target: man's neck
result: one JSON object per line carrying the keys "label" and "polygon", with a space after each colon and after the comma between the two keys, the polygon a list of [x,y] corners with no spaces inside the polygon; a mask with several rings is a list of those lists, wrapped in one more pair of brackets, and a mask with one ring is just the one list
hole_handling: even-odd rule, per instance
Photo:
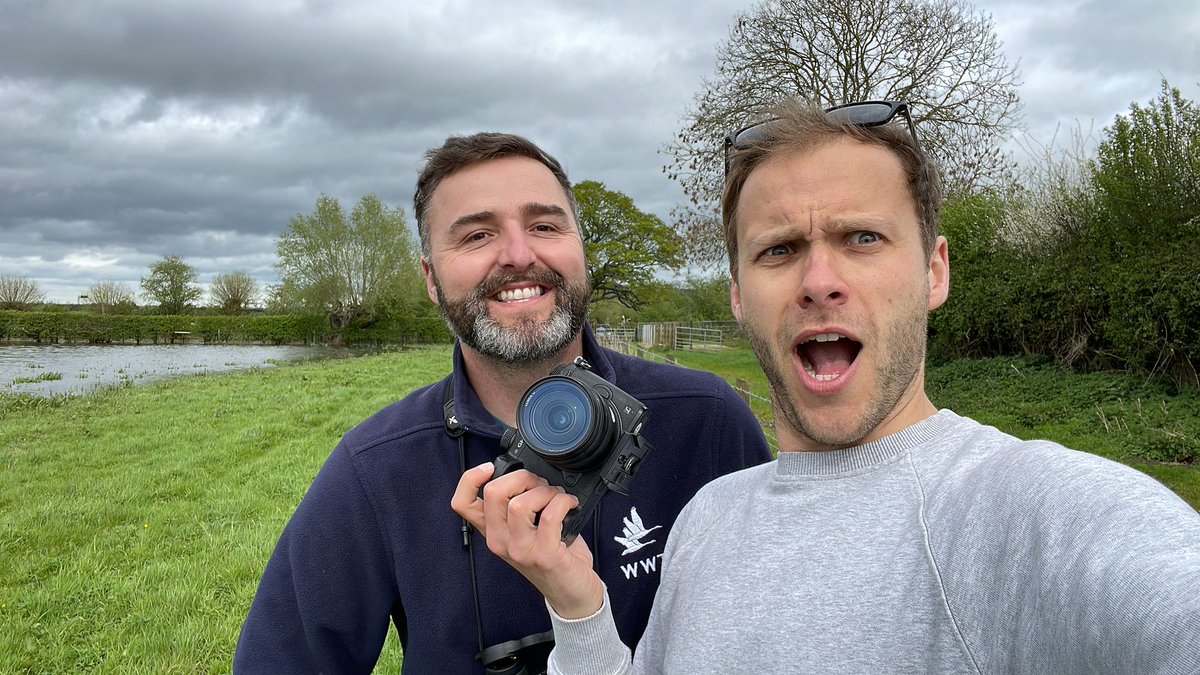
{"label": "man's neck", "polygon": [[484,408],[494,417],[510,427],[515,425],[516,410],[525,391],[536,381],[550,374],[551,369],[558,364],[570,362],[582,354],[582,333],[558,356],[539,363],[517,365],[500,362],[484,356],[463,345],[462,354],[467,377]]}

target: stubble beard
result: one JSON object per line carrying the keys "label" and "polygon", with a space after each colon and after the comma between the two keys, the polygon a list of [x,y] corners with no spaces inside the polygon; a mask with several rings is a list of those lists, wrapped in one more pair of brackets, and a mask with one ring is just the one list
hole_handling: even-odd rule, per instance
{"label": "stubble beard", "polygon": [[[558,359],[578,335],[586,319],[590,294],[590,281],[586,278],[572,281],[549,269],[535,268],[522,273],[499,273],[486,278],[466,299],[452,299],[447,296],[437,275],[433,274],[441,315],[452,333],[467,347],[501,365],[523,367]],[[513,326],[502,326],[489,312],[488,299],[504,286],[521,281],[531,281],[553,289],[555,294],[555,307],[548,319],[523,318]]]}
{"label": "stubble beard", "polygon": [[755,330],[751,320],[744,321],[743,327],[768,380],[774,408],[788,426],[817,445],[829,448],[842,448],[856,446],[891,415],[921,371],[926,348],[928,313],[928,292],[916,294],[907,301],[901,317],[887,326],[883,340],[875,345],[879,358],[878,386],[868,397],[865,408],[858,419],[835,420],[823,419],[816,414],[802,409],[788,387],[784,369],[793,367],[792,352],[787,350],[798,330],[785,324],[778,331],[773,342]]}

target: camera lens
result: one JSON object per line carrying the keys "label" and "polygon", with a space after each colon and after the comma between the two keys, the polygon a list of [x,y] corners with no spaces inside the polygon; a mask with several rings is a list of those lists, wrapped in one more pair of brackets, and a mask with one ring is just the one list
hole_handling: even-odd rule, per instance
{"label": "camera lens", "polygon": [[582,469],[590,463],[598,449],[602,450],[610,428],[603,404],[596,396],[571,379],[552,376],[534,385],[527,393],[518,413],[518,426],[531,449],[553,465],[561,469]]}

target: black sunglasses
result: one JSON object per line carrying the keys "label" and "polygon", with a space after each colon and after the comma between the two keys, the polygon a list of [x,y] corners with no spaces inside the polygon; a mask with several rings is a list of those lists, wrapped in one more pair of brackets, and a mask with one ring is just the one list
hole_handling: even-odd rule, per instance
{"label": "black sunglasses", "polygon": [[[863,127],[873,127],[889,123],[898,115],[903,116],[914,141],[919,149],[920,143],[915,130],[915,126],[910,116],[908,104],[904,102],[892,101],[864,101],[825,108],[826,115],[836,121]],[[780,119],[776,117],[754,123],[726,136],[724,143],[724,164],[726,177],[728,173],[730,151],[745,149],[750,143],[763,137],[765,126]]]}

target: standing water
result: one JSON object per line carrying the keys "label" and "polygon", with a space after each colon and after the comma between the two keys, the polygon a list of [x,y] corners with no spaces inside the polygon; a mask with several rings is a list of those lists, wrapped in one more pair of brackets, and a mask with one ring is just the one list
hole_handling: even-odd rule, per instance
{"label": "standing water", "polygon": [[115,385],[132,386],[178,376],[272,367],[276,362],[297,361],[328,357],[338,353],[326,347],[241,345],[142,345],[138,346],[54,345],[0,345],[0,393],[21,393],[43,396],[86,393],[96,388]]}

